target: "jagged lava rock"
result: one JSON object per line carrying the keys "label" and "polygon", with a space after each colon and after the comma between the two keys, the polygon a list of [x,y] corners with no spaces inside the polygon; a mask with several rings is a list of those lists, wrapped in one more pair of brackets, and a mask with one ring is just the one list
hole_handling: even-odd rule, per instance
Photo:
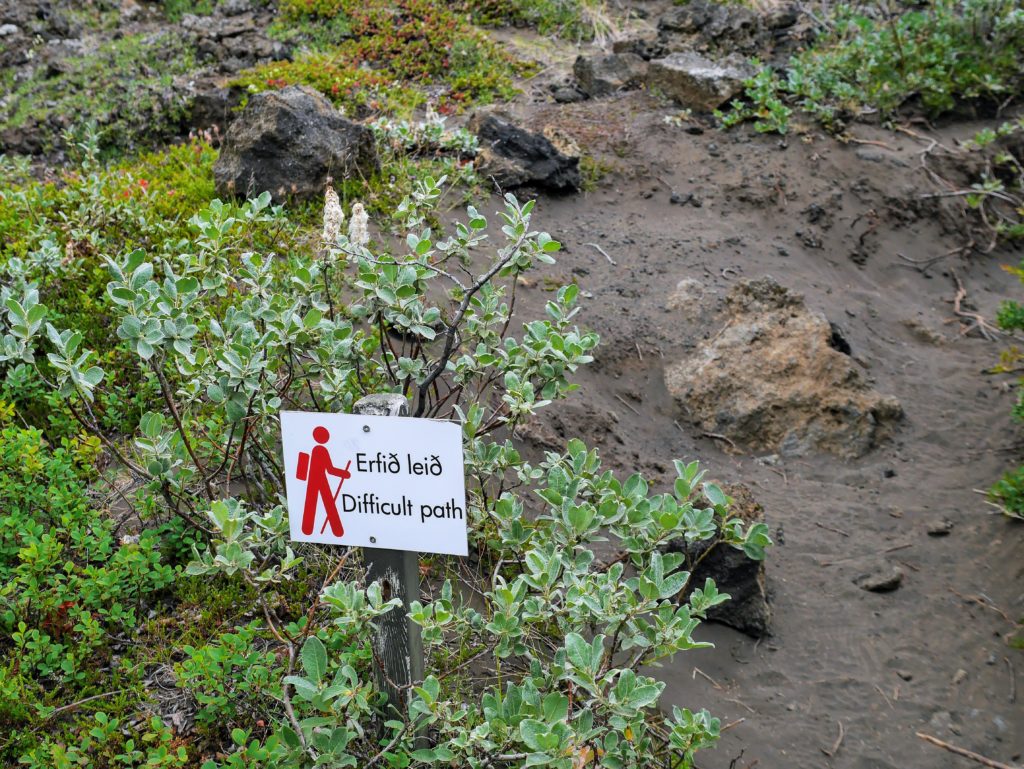
{"label": "jagged lava rock", "polygon": [[491,112],[475,114],[469,122],[469,130],[478,135],[480,147],[476,161],[479,172],[492,180],[503,190],[527,185],[556,192],[578,191],[581,183],[578,149],[569,142],[558,137],[527,130],[515,124],[507,115]]}
{"label": "jagged lava rock", "polygon": [[369,176],[377,167],[377,158],[372,133],[366,127],[347,120],[319,91],[303,86],[291,86],[278,91],[261,92],[252,97],[240,116],[232,122],[226,134],[214,171],[217,194],[223,196],[256,195],[267,189],[277,203],[289,198],[308,199],[322,196],[328,176],[338,179],[357,173]]}
{"label": "jagged lava rock", "polygon": [[[767,635],[770,629],[771,611],[768,596],[764,561],[751,560],[744,552],[720,541],[720,535],[716,534],[712,539],[688,544],[684,537],[670,542],[665,549],[669,552],[681,552],[686,558],[685,568],[692,571],[687,596],[694,589],[704,587],[706,578],[711,578],[720,592],[730,594],[730,600],[709,610],[707,616],[709,620],[723,624],[757,638]],[[748,524],[764,521],[764,511],[746,486],[738,484],[724,488],[733,501],[731,510]]]}
{"label": "jagged lava rock", "polygon": [[887,436],[903,412],[897,399],[874,392],[851,357],[835,347],[845,347],[826,317],[807,308],[802,296],[786,289],[770,278],[740,283],[729,294],[718,334],[700,343],[691,355],[666,369],[664,383],[685,416],[706,431],[722,434],[745,447],[793,456],[817,450],[845,457],[861,457]]}

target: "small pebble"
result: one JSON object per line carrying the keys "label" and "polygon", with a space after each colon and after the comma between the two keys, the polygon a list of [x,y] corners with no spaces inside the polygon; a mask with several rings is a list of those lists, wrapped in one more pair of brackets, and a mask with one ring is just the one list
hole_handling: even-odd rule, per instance
{"label": "small pebble", "polygon": [[891,592],[899,588],[902,583],[904,576],[903,570],[889,562],[880,562],[875,564],[867,571],[854,578],[853,582],[863,590],[876,593]]}

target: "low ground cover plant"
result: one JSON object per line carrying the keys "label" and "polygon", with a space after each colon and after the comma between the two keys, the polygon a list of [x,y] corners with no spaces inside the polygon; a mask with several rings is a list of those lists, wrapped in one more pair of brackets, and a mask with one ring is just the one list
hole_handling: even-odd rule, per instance
{"label": "low ground cover plant", "polygon": [[[168,32],[152,35],[128,35],[103,43],[94,51],[69,54],[52,66],[36,66],[24,78],[15,67],[0,70],[0,89],[8,94],[0,129],[29,131],[38,142],[40,151],[48,152],[60,146],[64,129],[90,121],[99,128],[102,147],[120,150],[133,149],[176,136],[190,108],[187,97],[170,87],[175,77],[196,69],[195,52],[187,40]],[[40,37],[40,56],[43,43]]]}
{"label": "low ground cover plant", "polygon": [[314,46],[291,61],[258,66],[242,74],[235,82],[253,91],[302,83],[317,88],[350,114],[391,113],[408,116],[412,109],[426,102],[422,87],[433,86],[435,103],[443,110],[453,110],[471,102],[487,102],[514,95],[513,76],[527,72],[530,66],[515,59],[469,22],[465,13],[437,0],[402,0],[397,3],[338,0],[291,0],[282,4],[283,30],[290,23],[299,24]]}
{"label": "low ground cover plant", "polygon": [[798,107],[833,130],[841,131],[854,118],[879,114],[884,120],[912,103],[933,118],[968,102],[992,111],[1019,95],[1024,87],[1024,65],[1018,53],[1024,48],[1024,11],[1015,0],[931,0],[920,7],[899,7],[894,14],[882,6],[838,5],[827,21],[827,28],[803,51],[792,57],[780,73],[760,65],[760,73],[747,83],[745,96],[719,117],[726,127],[750,120],[759,131],[784,133],[788,128],[792,107]]}

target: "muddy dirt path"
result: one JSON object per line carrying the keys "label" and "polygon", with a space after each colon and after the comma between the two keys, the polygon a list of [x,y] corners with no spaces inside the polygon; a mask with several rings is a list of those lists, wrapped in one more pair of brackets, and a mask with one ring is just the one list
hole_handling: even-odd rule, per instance
{"label": "muddy dirt path", "polygon": [[[726,723],[741,721],[725,732],[717,749],[697,758],[702,769],[829,767],[856,769],[953,768],[972,764],[914,736],[918,730],[1002,761],[1016,761],[1024,750],[1024,693],[1024,663],[1001,638],[1024,611],[1024,528],[992,512],[975,490],[988,487],[1019,456],[1006,449],[1019,433],[1008,418],[1013,396],[1003,383],[981,373],[997,359],[1000,344],[961,334],[952,312],[955,269],[974,307],[988,319],[1015,288],[998,264],[1018,261],[1019,253],[942,260],[925,273],[900,258],[927,259],[961,244],[917,204],[925,181],[919,169],[920,142],[860,126],[857,136],[886,144],[841,144],[824,136],[778,138],[709,129],[699,136],[662,122],[668,111],[639,94],[555,109],[521,106],[518,117],[534,124],[553,122],[600,152],[618,170],[589,195],[539,201],[538,223],[561,238],[567,249],[550,275],[578,281],[586,295],[580,321],[603,335],[596,362],[583,373],[581,391],[553,412],[526,443],[536,448],[549,437],[584,437],[622,474],[640,470],[670,488],[673,458],[700,458],[716,480],[746,483],[763,505],[776,545],[768,555],[767,572],[774,616],[771,637],[758,642],[722,626],[705,625],[699,634],[717,647],[680,655],[667,670],[666,704],[709,708]],[[693,277],[721,296],[738,280],[768,276],[806,296],[808,305],[837,324],[876,390],[899,398],[906,415],[894,438],[857,461],[812,454],[767,465],[755,454],[737,452],[685,422],[663,384],[663,369],[693,348],[692,323],[665,304],[678,281]],[[900,567],[906,576],[894,593],[866,593],[852,581],[880,557]],[[527,292],[526,311],[537,312],[547,297],[543,278]],[[939,138],[970,134],[977,127],[961,125]]]}

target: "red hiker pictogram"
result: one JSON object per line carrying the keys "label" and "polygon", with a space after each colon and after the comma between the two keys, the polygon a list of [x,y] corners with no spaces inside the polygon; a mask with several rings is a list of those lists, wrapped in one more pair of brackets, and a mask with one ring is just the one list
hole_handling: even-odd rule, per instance
{"label": "red hiker pictogram", "polygon": [[[338,495],[345,480],[351,477],[349,470],[350,460],[343,469],[333,466],[329,451],[324,444],[331,438],[326,427],[318,426],[313,431],[313,437],[317,444],[310,453],[299,452],[296,478],[307,482],[303,516],[301,529],[303,534],[308,536],[313,533],[318,503],[322,500],[326,514],[326,518],[321,529],[321,535],[329,522],[334,536],[341,537],[345,534],[338,512],[336,503]],[[341,478],[337,489],[332,493],[329,475],[333,475]]]}

